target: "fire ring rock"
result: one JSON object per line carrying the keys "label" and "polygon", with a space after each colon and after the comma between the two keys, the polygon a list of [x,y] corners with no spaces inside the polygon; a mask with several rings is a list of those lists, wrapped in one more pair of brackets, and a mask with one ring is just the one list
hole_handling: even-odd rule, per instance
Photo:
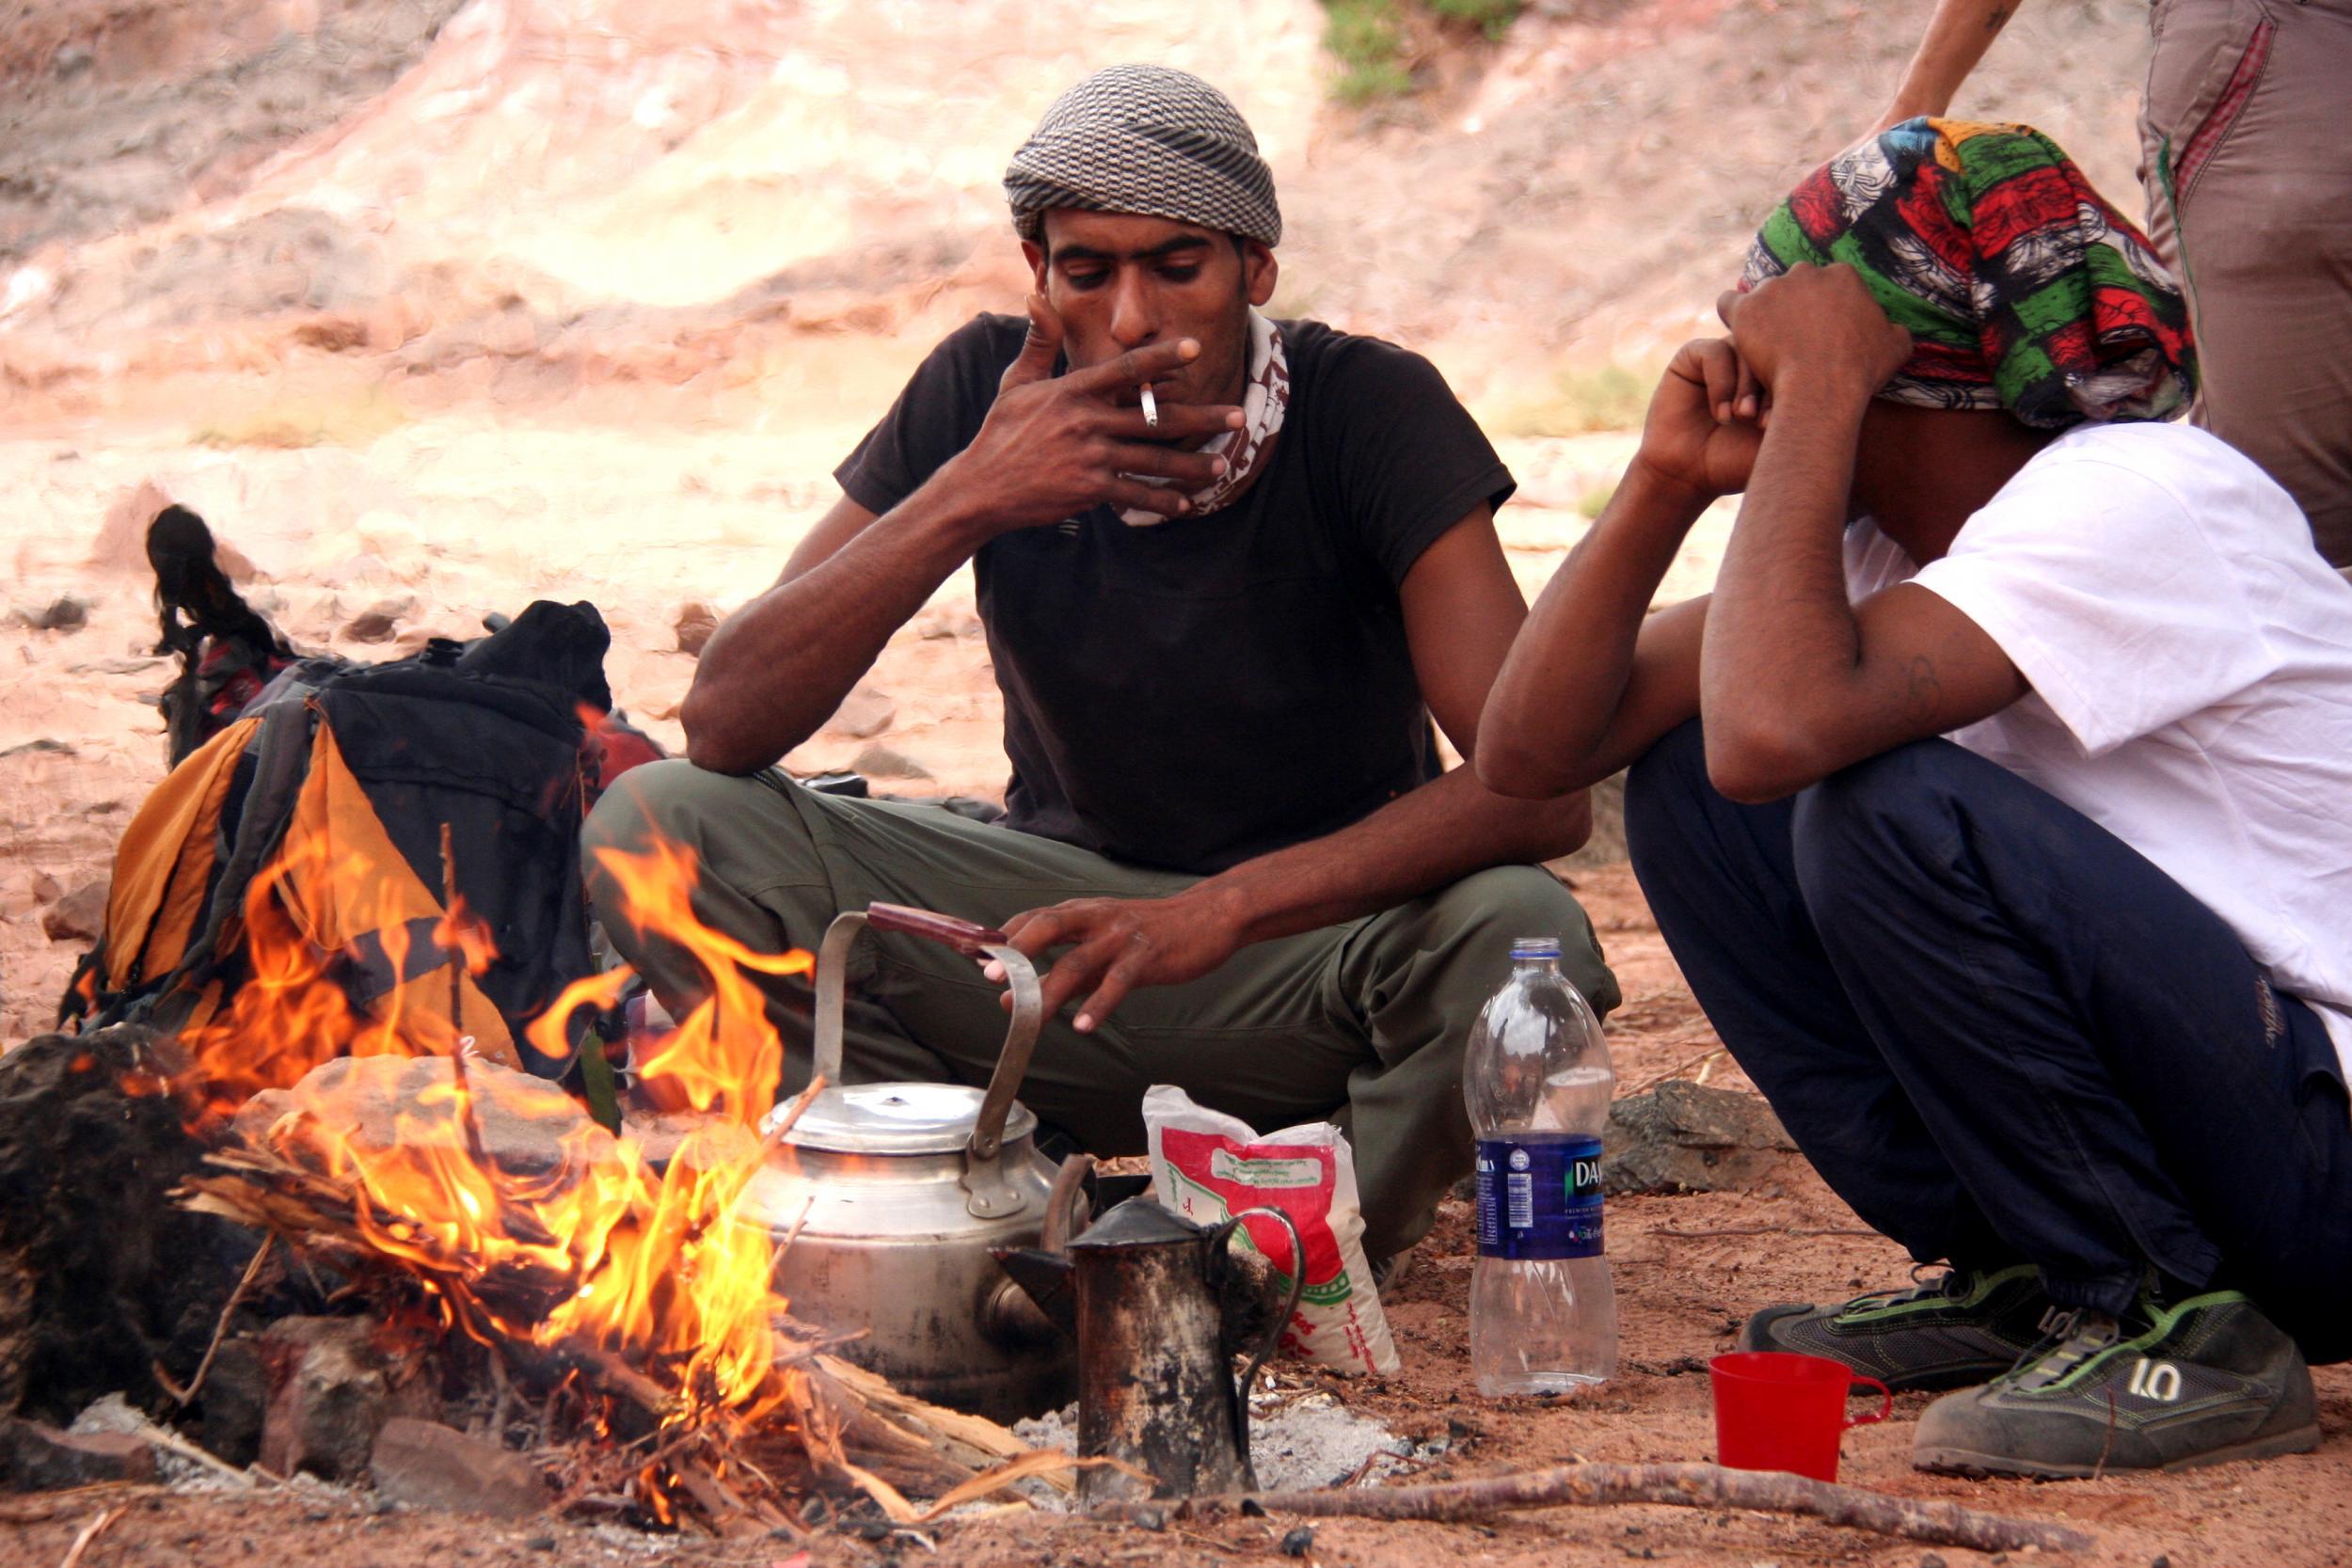
{"label": "fire ring rock", "polygon": [[155,1480],[158,1468],[152,1447],[134,1435],[113,1433],[73,1433],[19,1418],[0,1419],[0,1481],[16,1492],[57,1490],[108,1482],[142,1482]]}
{"label": "fire ring rock", "polygon": [[331,1481],[350,1481],[367,1474],[381,1429],[395,1416],[438,1405],[415,1346],[402,1346],[368,1318],[289,1317],[272,1323],[261,1338],[270,1389],[261,1445],[261,1464],[282,1475],[305,1469]]}
{"label": "fire ring rock", "polygon": [[189,1213],[166,1196],[197,1168],[205,1149],[183,1126],[183,1109],[165,1083],[184,1063],[174,1046],[143,1028],[126,1025],[86,1034],[40,1036],[0,1057],[0,1414],[18,1413],[63,1422],[102,1394],[119,1390],[144,1407],[163,1397],[152,1371],[159,1361],[175,1379],[192,1376],[227,1298],[259,1238],[221,1218]]}
{"label": "fire ring rock", "polygon": [[547,1509],[552,1499],[535,1466],[518,1453],[438,1423],[397,1417],[385,1421],[375,1440],[369,1472],[379,1494],[401,1505],[513,1520],[530,1517]]}

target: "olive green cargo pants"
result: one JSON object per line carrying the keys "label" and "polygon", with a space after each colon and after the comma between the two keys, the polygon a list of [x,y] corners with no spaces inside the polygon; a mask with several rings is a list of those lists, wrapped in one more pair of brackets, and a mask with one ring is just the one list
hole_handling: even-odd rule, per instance
{"label": "olive green cargo pants", "polygon": [[[1378,1259],[1418,1241],[1449,1186],[1470,1170],[1471,1145],[1459,1080],[1464,1043],[1482,1003],[1507,976],[1511,938],[1557,934],[1565,973],[1602,1014],[1620,1000],[1583,911],[1558,879],[1536,866],[1489,869],[1368,918],[1249,946],[1201,980],[1134,991],[1094,1033],[1078,1035],[1066,1016],[1047,1021],[1020,1097],[1041,1118],[1102,1156],[1143,1153],[1142,1094],[1165,1082],[1265,1132],[1306,1119],[1332,1118],[1348,1131],[1354,1148],[1369,1256]],[[697,964],[671,946],[636,938],[614,911],[615,888],[595,864],[597,847],[641,848],[652,832],[692,848],[702,871],[696,916],[755,950],[813,949],[834,914],[883,900],[998,926],[1022,911],[1082,896],[1156,897],[1181,891],[1193,878],[1128,867],[1069,845],[969,820],[937,805],[849,799],[810,793],[773,772],[738,779],[668,760],[631,770],[588,820],[589,884],[613,942],[674,1011],[698,998],[707,983]],[[853,1081],[985,1082],[1007,1030],[999,986],[948,948],[906,935],[870,932],[857,943],[847,1013],[844,1073]],[[805,1082],[810,1063],[808,987],[791,978],[774,983],[771,1010],[788,1049],[787,1087]]]}

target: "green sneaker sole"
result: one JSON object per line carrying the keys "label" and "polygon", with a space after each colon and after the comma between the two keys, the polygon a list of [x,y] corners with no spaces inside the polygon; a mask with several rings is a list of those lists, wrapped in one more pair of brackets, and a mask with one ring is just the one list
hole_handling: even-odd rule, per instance
{"label": "green sneaker sole", "polygon": [[[2104,1473],[2147,1473],[2143,1470],[2125,1471],[2123,1467],[2053,1464],[1946,1447],[1915,1449],[1913,1465],[1921,1470],[1969,1477],[2017,1476],[2044,1480],[2089,1479]],[[2191,1455],[2157,1466],[2162,1472],[2177,1472],[2232,1461],[2261,1459],[2310,1451],[2319,1446],[2321,1429],[2315,1424]]]}

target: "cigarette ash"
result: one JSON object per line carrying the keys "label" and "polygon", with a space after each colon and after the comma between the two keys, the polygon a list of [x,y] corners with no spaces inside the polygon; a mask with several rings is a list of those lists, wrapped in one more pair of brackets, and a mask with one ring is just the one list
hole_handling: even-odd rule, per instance
{"label": "cigarette ash", "polygon": [[[1404,1471],[1418,1469],[1437,1457],[1444,1443],[1425,1444],[1393,1433],[1370,1418],[1349,1409],[1327,1390],[1311,1389],[1294,1394],[1283,1389],[1252,1393],[1249,1451],[1261,1491],[1295,1490],[1370,1484]],[[1076,1404],[1014,1425],[1014,1433],[1032,1447],[1075,1452],[1078,1416]],[[1062,1510],[1073,1506],[1073,1500],[1039,1485],[1029,1496],[1041,1509]]]}

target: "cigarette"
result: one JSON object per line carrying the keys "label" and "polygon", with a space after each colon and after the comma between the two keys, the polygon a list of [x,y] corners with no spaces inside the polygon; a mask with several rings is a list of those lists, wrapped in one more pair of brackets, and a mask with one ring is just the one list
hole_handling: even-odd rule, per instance
{"label": "cigarette", "polygon": [[1148,427],[1157,429],[1159,418],[1155,398],[1151,385],[1147,383],[1142,385],[1139,390],[1140,406]]}

